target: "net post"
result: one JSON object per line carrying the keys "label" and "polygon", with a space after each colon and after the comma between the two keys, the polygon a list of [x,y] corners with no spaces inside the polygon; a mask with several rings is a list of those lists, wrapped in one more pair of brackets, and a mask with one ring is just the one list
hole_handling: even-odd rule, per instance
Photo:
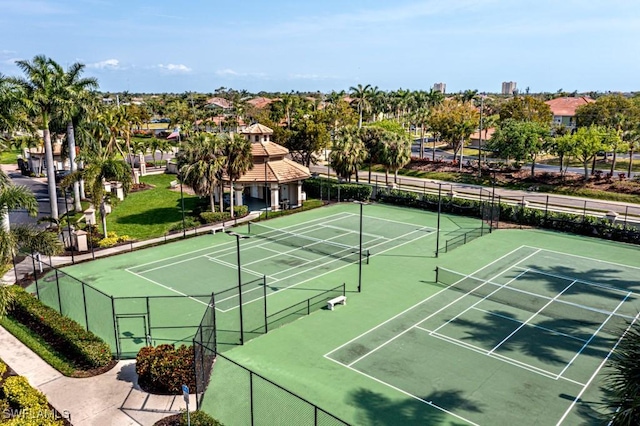
{"label": "net post", "polygon": [[266,286],[267,280],[266,275],[263,275],[263,290],[264,310],[264,333],[266,334],[268,331],[267,307],[267,299]]}
{"label": "net post", "polygon": [[366,251],[366,264],[369,265],[370,251],[368,248]]}
{"label": "net post", "polygon": [[[150,298],[147,296],[145,296],[146,301],[147,317],[148,333],[150,337],[151,335],[151,324],[150,305]],[[151,346],[153,346],[151,343],[153,342],[150,342]]]}
{"label": "net post", "polygon": [[435,271],[435,282],[438,283],[439,281],[439,268],[440,267],[436,266]]}

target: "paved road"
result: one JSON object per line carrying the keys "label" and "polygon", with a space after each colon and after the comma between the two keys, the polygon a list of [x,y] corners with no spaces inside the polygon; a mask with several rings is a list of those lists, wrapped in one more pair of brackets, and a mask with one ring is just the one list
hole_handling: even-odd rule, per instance
{"label": "paved road", "polygon": [[[540,193],[536,192],[533,186],[531,191],[515,190],[495,187],[495,196],[500,198],[501,202],[513,204],[524,203],[531,207],[582,214],[584,213],[602,218],[610,212],[615,212],[618,216],[616,220],[620,222],[640,222],[640,205],[636,204],[592,199],[579,197]],[[437,193],[440,187],[445,194],[452,193],[458,197],[474,199],[479,199],[481,191],[484,198],[493,194],[493,188],[476,185],[456,183],[411,177],[399,176],[395,186],[396,188],[409,190],[421,193]],[[378,187],[387,187],[384,173],[377,173],[373,172],[371,184]],[[310,170],[314,173],[325,176],[327,175],[327,165],[311,165]],[[362,170],[359,174],[360,182],[367,182],[368,172]],[[393,185],[393,175],[389,174],[389,184]],[[335,173],[330,169],[330,174],[335,177]]]}
{"label": "paved road", "polygon": [[[35,195],[39,205],[39,212],[36,218],[29,216],[25,210],[19,210],[11,211],[9,215],[11,224],[37,224],[39,218],[50,216],[51,214],[48,191],[47,186],[46,179],[42,178],[33,178],[22,176],[19,170],[14,165],[2,165],[3,170],[12,180],[15,185],[27,186]],[[66,211],[65,201],[59,191],[58,204],[59,215],[63,215]],[[69,208],[72,209],[72,205],[71,198],[69,198]],[[47,227],[46,222],[38,226]]]}

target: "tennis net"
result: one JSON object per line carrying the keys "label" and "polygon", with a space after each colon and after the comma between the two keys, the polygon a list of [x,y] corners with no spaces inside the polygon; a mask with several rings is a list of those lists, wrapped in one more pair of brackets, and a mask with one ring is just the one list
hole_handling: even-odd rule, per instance
{"label": "tennis net", "polygon": [[[586,327],[592,331],[600,329],[614,336],[620,335],[634,319],[634,315],[626,315],[616,310],[612,312],[609,307],[598,307],[583,305],[559,298],[554,298],[518,288],[504,285],[438,267],[436,280],[449,289],[507,306],[511,306],[526,312],[534,313],[541,317],[550,319],[549,328],[569,333],[580,331],[580,327]],[[624,295],[620,293],[620,299],[613,302],[609,298],[609,306],[613,307],[612,303],[617,305],[624,299]]]}
{"label": "tennis net", "polygon": [[[351,263],[359,261],[359,247],[350,246],[326,240],[319,239],[308,236],[270,227],[259,223],[249,222],[249,234],[285,245],[328,256]],[[369,260],[369,250],[363,248],[362,253],[362,260],[368,264]]]}

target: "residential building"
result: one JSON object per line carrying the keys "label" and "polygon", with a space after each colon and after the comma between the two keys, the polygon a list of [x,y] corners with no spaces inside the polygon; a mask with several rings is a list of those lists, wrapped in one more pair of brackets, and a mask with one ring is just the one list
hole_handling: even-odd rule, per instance
{"label": "residential building", "polygon": [[553,114],[553,125],[562,125],[573,131],[576,127],[575,113],[578,107],[596,101],[588,97],[562,97],[554,99],[545,102],[550,108]]}
{"label": "residential building", "polygon": [[436,91],[438,91],[444,94],[446,91],[446,84],[441,82],[437,83],[436,82],[433,86],[433,90]]}
{"label": "residential building", "polygon": [[502,82],[502,88],[501,93],[504,95],[512,95],[517,89],[517,83],[513,81],[508,81],[510,82]]}

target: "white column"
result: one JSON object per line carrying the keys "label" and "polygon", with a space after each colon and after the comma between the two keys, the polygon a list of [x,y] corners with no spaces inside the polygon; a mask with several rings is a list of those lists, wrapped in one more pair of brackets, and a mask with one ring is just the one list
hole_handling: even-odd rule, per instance
{"label": "white column", "polygon": [[272,183],[270,184],[271,194],[271,209],[274,210],[279,210],[280,205],[279,204],[280,201],[279,196],[279,187],[278,183]]}
{"label": "white column", "polygon": [[296,197],[295,204],[302,204],[303,201],[305,201],[302,194],[303,194],[302,187],[302,181],[298,181],[296,187]]}
{"label": "white column", "polygon": [[235,198],[235,206],[242,206],[243,204],[243,194],[244,186],[241,184],[236,184],[238,183],[234,184]]}

